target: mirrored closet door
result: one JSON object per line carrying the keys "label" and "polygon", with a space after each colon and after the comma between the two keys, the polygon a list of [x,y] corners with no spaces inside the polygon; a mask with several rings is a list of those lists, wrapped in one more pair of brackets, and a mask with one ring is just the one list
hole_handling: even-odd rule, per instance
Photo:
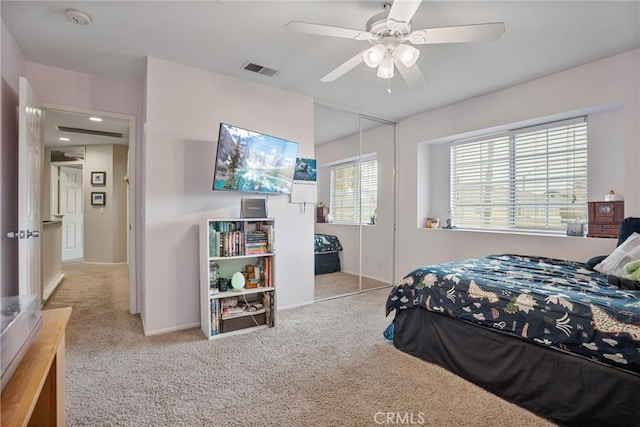
{"label": "mirrored closet door", "polygon": [[395,210],[396,211],[394,170],[395,164],[395,128],[394,124],[360,116],[360,186],[360,246],[360,290],[369,290],[391,285],[393,281],[395,261],[394,252],[395,243],[394,236]]}
{"label": "mirrored closet door", "polygon": [[318,204],[316,210],[315,239],[315,301],[392,285],[395,262],[394,252],[395,192],[394,170],[395,160],[395,124],[316,104],[315,111],[317,179],[318,185]]}

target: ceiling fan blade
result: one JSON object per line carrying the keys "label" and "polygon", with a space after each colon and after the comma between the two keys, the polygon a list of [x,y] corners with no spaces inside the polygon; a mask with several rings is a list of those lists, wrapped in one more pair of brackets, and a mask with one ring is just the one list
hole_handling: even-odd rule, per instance
{"label": "ceiling fan blade", "polygon": [[498,39],[505,31],[505,26],[503,22],[488,23],[425,29],[415,30],[409,36],[409,42],[416,44],[458,43],[467,42],[492,41]]}
{"label": "ceiling fan blade", "polygon": [[337,37],[360,40],[368,40],[374,37],[370,32],[332,26],[296,21],[291,21],[284,26],[289,30],[296,32],[319,35]]}
{"label": "ceiling fan blade", "polygon": [[363,62],[363,51],[357,54],[353,57],[345,62],[323,77],[321,79],[322,82],[331,82],[335,80],[354,68]]}
{"label": "ceiling fan blade", "polygon": [[417,10],[421,3],[421,0],[395,0],[393,3],[387,19],[390,19],[399,22],[410,22]]}
{"label": "ceiling fan blade", "polygon": [[402,62],[398,60],[394,60],[394,64],[408,85],[412,89],[418,89],[423,87],[426,85],[427,81],[417,64],[415,64],[410,67],[406,67]]}

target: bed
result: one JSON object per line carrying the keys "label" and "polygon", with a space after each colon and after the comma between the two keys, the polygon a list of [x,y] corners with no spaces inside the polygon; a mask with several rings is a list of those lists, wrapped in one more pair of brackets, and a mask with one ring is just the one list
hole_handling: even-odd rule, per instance
{"label": "bed", "polygon": [[337,236],[326,234],[315,234],[314,239],[315,275],[323,274],[341,271],[340,253],[343,249]]}
{"label": "bed", "polygon": [[623,289],[610,284],[607,276],[586,268],[582,263],[539,257],[530,257],[506,254],[418,268],[407,275],[389,294],[386,305],[387,316],[395,310],[393,343],[400,350],[441,366],[503,398],[562,425],[640,425],[640,291]]}

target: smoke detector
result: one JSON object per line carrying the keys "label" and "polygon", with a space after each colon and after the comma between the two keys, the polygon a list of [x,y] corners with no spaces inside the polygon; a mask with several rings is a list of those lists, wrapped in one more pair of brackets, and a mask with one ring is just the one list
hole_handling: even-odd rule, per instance
{"label": "smoke detector", "polygon": [[89,15],[81,11],[74,9],[69,9],[64,12],[66,16],[69,21],[79,25],[85,25],[89,24],[92,20]]}

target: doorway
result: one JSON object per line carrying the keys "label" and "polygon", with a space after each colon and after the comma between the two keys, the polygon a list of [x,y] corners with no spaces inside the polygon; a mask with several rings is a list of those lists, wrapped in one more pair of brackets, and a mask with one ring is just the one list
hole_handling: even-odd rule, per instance
{"label": "doorway", "polygon": [[[129,311],[133,314],[138,312],[137,302],[135,226],[135,146],[136,124],[134,116],[72,107],[44,104],[44,140],[45,154],[43,179],[42,218],[61,220],[63,225],[63,260],[90,262],[101,264],[127,264],[129,272]],[[64,151],[71,147],[80,148],[83,154],[73,162],[58,162],[52,155],[52,151]]]}
{"label": "doorway", "polygon": [[58,178],[52,183],[55,188],[52,188],[53,194],[57,196],[57,204],[53,206],[56,213],[53,217],[60,216],[62,221],[62,262],[79,261],[83,259],[83,169],[82,164],[66,165],[52,164],[52,171]]}

